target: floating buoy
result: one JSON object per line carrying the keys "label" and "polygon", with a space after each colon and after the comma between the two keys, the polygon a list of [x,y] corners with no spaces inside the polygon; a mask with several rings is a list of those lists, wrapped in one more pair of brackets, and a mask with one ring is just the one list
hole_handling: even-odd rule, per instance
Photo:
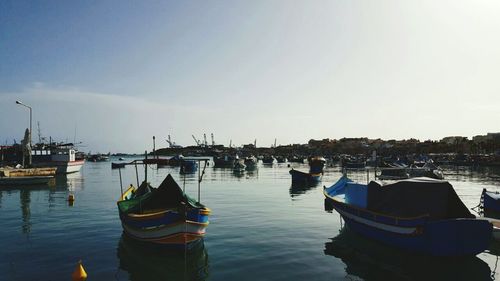
{"label": "floating buoy", "polygon": [[82,261],[80,260],[72,275],[72,281],[85,281],[87,278],[87,274],[84,269],[82,265]]}
{"label": "floating buoy", "polygon": [[69,202],[74,202],[75,201],[75,197],[74,194],[69,194],[68,199]]}

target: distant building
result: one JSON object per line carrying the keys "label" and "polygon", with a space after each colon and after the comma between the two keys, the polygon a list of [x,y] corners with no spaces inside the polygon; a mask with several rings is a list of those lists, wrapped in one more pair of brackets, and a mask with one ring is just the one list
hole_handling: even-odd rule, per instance
{"label": "distant building", "polygon": [[490,141],[500,141],[500,133],[487,133],[487,135],[478,135],[473,137],[473,142],[476,143],[484,143]]}
{"label": "distant building", "polygon": [[446,143],[444,144],[452,145],[463,142],[468,140],[467,137],[457,136],[448,136],[450,137],[446,137],[440,140],[441,143]]}

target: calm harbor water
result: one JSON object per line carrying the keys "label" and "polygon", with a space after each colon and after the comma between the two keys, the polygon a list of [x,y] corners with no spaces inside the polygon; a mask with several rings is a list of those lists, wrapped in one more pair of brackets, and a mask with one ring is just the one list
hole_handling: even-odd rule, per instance
{"label": "calm harbor water", "polygon": [[[189,251],[162,251],[143,247],[123,236],[116,206],[120,191],[118,170],[111,170],[109,162],[86,163],[80,173],[59,178],[49,187],[0,189],[0,280],[69,280],[77,262],[81,259],[89,276],[88,280],[332,280],[491,280],[498,278],[497,263],[500,247],[492,245],[491,249],[474,258],[455,260],[432,259],[410,255],[380,245],[341,228],[341,221],[338,214],[324,211],[322,185],[330,185],[340,177],[340,168],[327,168],[321,185],[304,189],[292,187],[287,165],[260,166],[256,171],[235,175],[231,169],[207,168],[202,185],[201,202],[213,210],[205,239]],[[500,170],[447,169],[444,174],[469,208],[477,205],[483,188],[500,191]],[[186,192],[196,199],[197,195],[196,174],[181,176],[178,168],[148,168],[148,179],[156,187],[170,172],[182,187],[185,178]],[[134,167],[122,169],[123,184],[136,183]],[[350,178],[365,182],[367,176],[365,172],[352,172]],[[68,206],[67,197],[71,190],[77,198],[73,206]],[[307,165],[292,164],[296,169],[307,170]],[[144,176],[141,169],[140,180]]]}

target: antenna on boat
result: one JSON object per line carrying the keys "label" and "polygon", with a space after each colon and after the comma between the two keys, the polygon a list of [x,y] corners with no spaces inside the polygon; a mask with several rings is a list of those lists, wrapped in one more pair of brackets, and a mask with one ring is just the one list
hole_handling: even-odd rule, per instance
{"label": "antenna on boat", "polygon": [[[145,180],[144,180],[147,184],[147,161],[145,165],[144,164],[145,170]],[[145,151],[145,160],[147,160],[147,151]]]}

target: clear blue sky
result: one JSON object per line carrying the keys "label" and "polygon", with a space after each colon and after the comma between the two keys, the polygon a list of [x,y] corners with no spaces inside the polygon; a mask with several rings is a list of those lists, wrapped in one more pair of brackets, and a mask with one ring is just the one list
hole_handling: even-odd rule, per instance
{"label": "clear blue sky", "polygon": [[203,133],[214,133],[216,142],[228,145],[231,138],[235,144],[251,143],[256,137],[259,146],[268,146],[277,138],[279,143],[305,143],[311,138],[367,137],[437,139],[450,135],[471,136],[499,130],[500,102],[500,1],[276,1],[1,1],[0,7],[0,143],[20,139],[29,122],[26,109],[15,105],[15,99],[30,105],[34,108],[34,123],[40,122],[42,135],[72,141],[74,137],[88,145],[82,150],[139,152],[151,148],[151,135],[156,135],[160,146],[167,145],[163,140],[169,134],[181,145],[192,145],[191,133],[201,138]]}

